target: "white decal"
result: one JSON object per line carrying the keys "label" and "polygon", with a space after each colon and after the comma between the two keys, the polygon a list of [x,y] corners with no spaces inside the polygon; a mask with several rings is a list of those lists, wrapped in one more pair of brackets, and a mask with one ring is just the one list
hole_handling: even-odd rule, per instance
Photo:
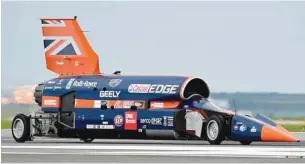
{"label": "white decal", "polygon": [[64,62],[62,61],[56,61],[56,65],[64,65]]}
{"label": "white decal", "polygon": [[92,125],[88,125],[87,123],[86,128],[89,129],[93,129],[94,126]]}
{"label": "white decal", "polygon": [[120,115],[116,115],[114,119],[114,124],[119,127],[123,125],[123,117]]}
{"label": "white decal", "polygon": [[57,101],[55,100],[44,100],[44,105],[56,105],[57,103]]}
{"label": "white decal", "polygon": [[55,81],[48,81],[47,84],[55,84]]}
{"label": "white decal", "polygon": [[239,130],[242,132],[246,131],[247,129],[246,124],[245,126],[244,124],[240,126]]}
{"label": "white decal", "polygon": [[61,89],[63,87],[59,86],[55,86],[54,89],[54,90],[57,89]]}
{"label": "white decal", "polygon": [[168,124],[167,122],[168,126],[175,126],[173,125],[173,121],[174,121],[172,116],[168,116]]}
{"label": "white decal", "polygon": [[113,88],[119,85],[121,85],[119,84],[123,81],[120,79],[113,79],[109,81],[108,85]]}
{"label": "white decal", "polygon": [[250,131],[252,132],[256,132],[257,130],[255,126],[253,126]]}
{"label": "white decal", "polygon": [[167,116],[163,116],[164,122],[163,121],[163,126],[167,126]]}
{"label": "white decal", "polygon": [[151,122],[151,120],[149,119],[140,119],[140,123],[146,124],[150,124]]}
{"label": "white decal", "polygon": [[114,97],[119,97],[119,95],[121,91],[100,91],[100,97],[111,97],[109,98]]}
{"label": "white decal", "polygon": [[151,124],[154,125],[162,125],[162,118],[152,118],[151,120]]}
{"label": "white decal", "polygon": [[66,89],[70,89],[72,85],[72,84],[75,80],[75,78],[71,78],[67,84],[66,87]]}
{"label": "white decal", "polygon": [[97,86],[97,82],[93,82],[87,81],[83,82],[85,81],[75,81],[73,84],[73,86],[78,87],[88,87],[86,88],[96,87]]}
{"label": "white decal", "polygon": [[164,103],[162,102],[153,102],[151,105],[151,107],[156,108],[164,108]]}
{"label": "white decal", "polygon": [[87,124],[86,127],[88,129],[115,129],[114,125],[93,125]]}
{"label": "white decal", "polygon": [[152,93],[169,94],[176,94],[178,89],[179,85],[161,85],[143,84],[131,84],[128,88],[128,92],[131,93]]}
{"label": "white decal", "polygon": [[49,89],[53,89],[53,87],[47,86],[45,87],[44,88],[44,89],[49,90]]}
{"label": "white decal", "polygon": [[134,117],[134,113],[126,113],[126,123],[128,124],[132,124],[136,123],[136,119]]}

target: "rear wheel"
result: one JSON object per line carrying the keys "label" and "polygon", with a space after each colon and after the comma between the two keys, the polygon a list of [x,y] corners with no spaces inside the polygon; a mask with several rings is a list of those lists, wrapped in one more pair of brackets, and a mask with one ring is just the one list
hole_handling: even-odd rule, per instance
{"label": "rear wheel", "polygon": [[19,114],[15,116],[12,122],[12,127],[11,127],[13,138],[18,142],[24,142],[28,140],[29,140],[30,136],[30,118],[26,116],[23,114]]}
{"label": "rear wheel", "polygon": [[218,145],[223,141],[225,137],[224,130],[224,122],[222,117],[216,115],[212,115],[207,121],[206,128],[206,137],[209,143],[214,145]]}

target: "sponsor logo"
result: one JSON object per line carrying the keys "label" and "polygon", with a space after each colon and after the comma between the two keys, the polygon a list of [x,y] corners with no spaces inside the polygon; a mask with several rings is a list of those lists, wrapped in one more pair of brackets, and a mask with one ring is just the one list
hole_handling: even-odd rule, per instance
{"label": "sponsor logo", "polygon": [[137,112],[125,112],[125,129],[128,130],[137,130]]}
{"label": "sponsor logo", "polygon": [[57,105],[57,101],[55,100],[44,100],[44,105],[56,106]]}
{"label": "sponsor logo", "polygon": [[49,90],[49,89],[53,89],[53,87],[47,86],[45,87],[44,88],[44,89]]}
{"label": "sponsor logo", "polygon": [[55,81],[48,81],[47,84],[55,84]]}
{"label": "sponsor logo", "polygon": [[102,124],[108,124],[108,121],[103,121]]}
{"label": "sponsor logo", "polygon": [[155,102],[151,104],[151,107],[156,108],[164,108],[164,103],[162,102]]}
{"label": "sponsor logo", "polygon": [[62,61],[56,61],[56,65],[64,65],[64,62]]}
{"label": "sponsor logo", "polygon": [[114,123],[116,127],[117,125],[119,127],[123,125],[123,121],[124,121],[122,116],[120,115],[116,115],[114,119]]}
{"label": "sponsor logo", "polygon": [[137,107],[141,107],[145,104],[142,102],[136,102],[133,104]]}
{"label": "sponsor logo", "polygon": [[163,116],[163,121],[164,119],[163,123],[163,126],[167,126],[167,116]]}
{"label": "sponsor logo", "polygon": [[168,116],[167,121],[168,119],[167,126],[175,126],[173,124],[173,120],[174,120],[172,116]]}
{"label": "sponsor logo", "polygon": [[257,130],[255,126],[253,126],[250,131],[253,132],[257,132]]}
{"label": "sponsor logo", "polygon": [[79,66],[80,64],[80,62],[79,61],[75,61],[75,66]]}
{"label": "sponsor logo", "polygon": [[74,81],[73,86],[78,87],[88,87],[86,88],[96,87],[97,86],[97,82],[83,81]]}
{"label": "sponsor logo", "polygon": [[242,133],[243,132],[247,130],[247,126],[243,124],[243,125],[240,126],[239,129]]}
{"label": "sponsor logo", "polygon": [[100,115],[102,121],[103,119],[104,121],[104,115]]}
{"label": "sponsor logo", "polygon": [[145,84],[131,84],[128,88],[128,92],[131,93],[152,93],[169,94],[176,94],[178,89],[179,85],[165,85]]}
{"label": "sponsor logo", "polygon": [[115,97],[113,98],[118,97],[119,97],[119,95],[121,91],[100,91],[100,97],[108,97],[110,98]]}
{"label": "sponsor logo", "polygon": [[113,79],[109,81],[108,85],[113,88],[119,85],[121,85],[119,84],[123,81],[120,79]]}
{"label": "sponsor logo", "polygon": [[151,123],[151,119],[140,119],[140,123],[145,124],[150,124]]}
{"label": "sponsor logo", "polygon": [[151,124],[154,125],[162,125],[162,118],[152,118],[151,120]]}
{"label": "sponsor logo", "polygon": [[236,130],[238,130],[238,125],[234,125],[233,129]]}
{"label": "sponsor logo", "polygon": [[60,79],[58,82],[58,83],[55,84],[57,85],[61,85],[64,79]]}
{"label": "sponsor logo", "polygon": [[101,106],[108,106],[108,101],[101,101]]}
{"label": "sponsor logo", "polygon": [[140,119],[140,123],[145,124],[160,125],[162,125],[162,118],[152,118],[150,119]]}
{"label": "sponsor logo", "polygon": [[59,86],[55,86],[54,89],[54,90],[57,89],[61,89],[63,87]]}
{"label": "sponsor logo", "polygon": [[71,78],[68,82],[66,86],[66,89],[70,89],[72,85],[72,84],[75,80],[75,78]]}

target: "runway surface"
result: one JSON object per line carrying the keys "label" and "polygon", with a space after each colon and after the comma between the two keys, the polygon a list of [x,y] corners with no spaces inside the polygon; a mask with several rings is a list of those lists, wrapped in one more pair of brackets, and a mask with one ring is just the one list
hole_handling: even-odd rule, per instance
{"label": "runway surface", "polygon": [[10,131],[2,130],[1,139],[2,144],[1,149],[2,163],[92,163],[141,163],[145,162],[154,163],[165,163],[169,162],[174,163],[305,163],[305,133],[299,133],[295,134],[302,140],[298,143],[255,143],[246,146],[241,145],[237,142],[224,142],[220,145],[209,145],[209,143],[204,141],[189,141],[153,140],[138,140],[116,139],[101,139],[95,140],[91,143],[84,143],[77,139],[56,139],[40,137],[35,138],[35,140],[24,143],[16,143],[12,137]]}

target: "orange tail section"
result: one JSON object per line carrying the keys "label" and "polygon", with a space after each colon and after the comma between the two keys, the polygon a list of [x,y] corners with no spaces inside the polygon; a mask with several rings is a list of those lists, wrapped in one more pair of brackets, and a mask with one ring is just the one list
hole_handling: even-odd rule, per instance
{"label": "orange tail section", "polygon": [[47,68],[48,69],[62,76],[77,75],[85,75],[100,74],[99,67],[99,60],[98,56],[94,51],[87,40],[78,23],[76,17],[73,19],[56,19],[52,18],[46,19],[41,19],[44,44],[45,55]]}

